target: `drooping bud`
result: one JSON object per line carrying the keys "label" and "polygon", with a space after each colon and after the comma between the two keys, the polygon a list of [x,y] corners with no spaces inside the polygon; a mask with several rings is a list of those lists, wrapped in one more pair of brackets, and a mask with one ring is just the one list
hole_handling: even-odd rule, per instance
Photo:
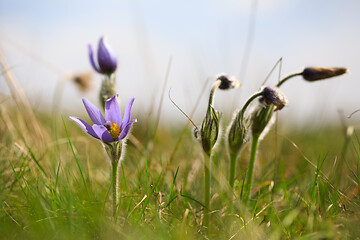
{"label": "drooping bud", "polygon": [[241,86],[240,82],[234,77],[231,77],[225,74],[221,74],[217,76],[215,83],[214,82],[210,91],[209,97],[208,108],[204,119],[201,126],[199,131],[196,127],[194,130],[194,134],[195,138],[201,142],[203,150],[206,154],[210,156],[213,148],[217,140],[219,134],[221,114],[213,108],[215,93],[216,89],[226,90],[234,88]]}
{"label": "drooping bud", "polygon": [[262,98],[260,99],[260,103],[259,108],[255,110],[255,111],[252,115],[252,132],[253,136],[256,135],[260,135],[264,130],[268,124],[272,117],[274,111],[280,110],[287,105],[287,101],[285,96],[281,90],[277,87],[267,86],[262,91]]}
{"label": "drooping bud", "polygon": [[201,126],[200,133],[202,147],[205,153],[210,156],[212,150],[217,140],[219,133],[219,126],[221,115],[220,113],[211,106],[209,106],[205,117],[203,121]]}
{"label": "drooping bud", "polygon": [[343,67],[322,68],[320,68],[322,67],[308,67],[304,69],[302,73],[303,78],[308,81],[315,81],[329,78],[337,76],[344,74],[348,72],[348,69]]}
{"label": "drooping bud", "polygon": [[217,76],[217,80],[220,80],[221,82],[218,88],[224,90],[240,87],[241,87],[241,85],[240,81],[233,76],[230,76],[226,74],[221,74]]}
{"label": "drooping bud", "polygon": [[230,126],[228,132],[228,147],[231,154],[233,154],[237,155],[240,151],[245,145],[248,141],[249,140],[247,135],[249,128],[249,126],[248,119],[245,118],[242,111],[239,111],[235,116],[230,124]]}
{"label": "drooping bud", "polygon": [[264,100],[266,104],[270,105],[271,104],[275,105],[276,107],[275,111],[277,110],[281,110],[283,107],[287,105],[287,100],[285,96],[281,90],[279,88],[271,86],[268,86],[263,89],[263,96],[262,100]]}

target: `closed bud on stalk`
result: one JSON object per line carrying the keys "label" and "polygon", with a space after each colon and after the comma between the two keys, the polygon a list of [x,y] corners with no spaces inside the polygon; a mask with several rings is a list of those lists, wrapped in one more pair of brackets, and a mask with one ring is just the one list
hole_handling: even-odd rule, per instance
{"label": "closed bud on stalk", "polygon": [[315,81],[329,78],[337,76],[344,74],[348,72],[348,69],[343,67],[322,68],[320,68],[322,67],[308,67],[304,69],[302,73],[303,78],[308,81]]}
{"label": "closed bud on stalk", "polygon": [[275,105],[271,104],[269,105],[264,105],[260,106],[260,108],[253,113],[252,118],[252,135],[255,136],[260,136],[260,135],[264,130],[268,124],[272,117],[274,111]]}
{"label": "closed bud on stalk", "polygon": [[277,110],[281,110],[283,107],[287,105],[287,100],[285,96],[281,90],[279,88],[271,86],[268,86],[263,89],[263,96],[261,100],[265,101],[265,103],[269,105],[272,104],[276,106],[275,112]]}
{"label": "closed bud on stalk", "polygon": [[108,45],[104,39],[104,37],[101,37],[99,41],[97,55],[97,64],[96,64],[92,47],[91,45],[88,45],[88,47],[90,62],[94,70],[102,74],[110,75],[115,72],[115,71],[117,67],[117,58],[112,48]]}
{"label": "closed bud on stalk", "polygon": [[[202,146],[203,149],[206,154],[210,156],[212,150],[217,140],[219,133],[219,126],[221,115],[220,113],[211,106],[209,106],[205,117],[202,123],[200,131],[200,138]],[[195,136],[199,134],[198,133],[194,136],[197,138],[199,137]]]}
{"label": "closed bud on stalk", "polygon": [[231,121],[230,127],[228,131],[228,147],[231,154],[238,154],[248,141],[247,133],[248,133],[249,126],[248,119],[244,118],[243,112],[241,111],[236,114],[236,115],[232,122]]}

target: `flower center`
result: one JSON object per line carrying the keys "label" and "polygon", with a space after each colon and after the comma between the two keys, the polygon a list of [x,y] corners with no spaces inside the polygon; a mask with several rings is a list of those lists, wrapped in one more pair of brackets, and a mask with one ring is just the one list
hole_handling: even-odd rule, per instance
{"label": "flower center", "polygon": [[109,121],[104,124],[104,125],[107,129],[113,139],[114,140],[115,140],[119,137],[121,130],[121,129],[118,124],[111,121]]}

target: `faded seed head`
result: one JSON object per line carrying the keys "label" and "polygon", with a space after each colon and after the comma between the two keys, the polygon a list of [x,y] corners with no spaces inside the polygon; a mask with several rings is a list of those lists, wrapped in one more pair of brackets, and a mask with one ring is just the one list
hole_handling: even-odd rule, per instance
{"label": "faded seed head", "polygon": [[85,73],[83,73],[72,76],[72,79],[71,79],[78,88],[80,91],[85,92],[91,89],[93,84],[92,80],[92,76],[91,73],[87,72]]}

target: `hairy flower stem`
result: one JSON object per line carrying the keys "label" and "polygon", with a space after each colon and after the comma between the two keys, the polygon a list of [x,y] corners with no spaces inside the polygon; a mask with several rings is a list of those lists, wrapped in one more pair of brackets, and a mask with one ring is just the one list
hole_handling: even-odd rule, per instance
{"label": "hairy flower stem", "polygon": [[205,153],[204,156],[204,169],[205,181],[204,203],[205,207],[204,212],[204,225],[207,229],[208,233],[209,231],[210,214],[209,216],[210,208],[210,166],[211,150],[209,153]]}
{"label": "hairy flower stem", "polygon": [[216,80],[214,83],[210,92],[209,99],[209,104],[208,102],[209,107],[212,106],[213,106],[214,101],[215,91],[220,85],[221,84],[221,80]]}
{"label": "hairy flower stem", "polygon": [[[238,157],[240,149],[237,149],[237,151],[233,150],[235,151],[229,149],[230,163],[230,167],[229,184],[231,188],[232,189],[233,189],[235,178],[236,161]],[[238,114],[239,116],[237,117],[242,118],[243,118],[243,114],[244,115],[247,108],[253,100],[262,95],[262,92],[257,92],[247,100],[243,107]]]}
{"label": "hairy flower stem", "polygon": [[102,107],[104,108],[105,106],[105,102],[112,97],[117,94],[116,87],[116,81],[114,73],[109,75],[105,75],[107,76],[102,80],[101,91],[100,89],[99,99]]}
{"label": "hairy flower stem", "polygon": [[252,178],[254,167],[255,160],[259,137],[260,137],[260,134],[256,134],[258,135],[254,135],[252,141],[251,152],[248,170],[247,173],[244,191],[243,201],[246,205],[249,199],[251,186],[252,184]]}
{"label": "hairy flower stem", "polygon": [[119,202],[119,198],[118,187],[119,189],[118,182],[119,184],[118,177],[118,171],[119,161],[112,161],[112,177],[111,181],[112,183],[113,201],[113,215],[115,222],[116,220],[116,214]]}
{"label": "hairy flower stem", "polygon": [[297,73],[291,74],[281,80],[276,86],[277,87],[279,87],[284,83],[291,78],[298,76],[300,76],[304,73],[302,72]]}
{"label": "hairy flower stem", "polygon": [[120,163],[123,147],[124,146],[122,142],[118,142],[111,144],[107,143],[104,145],[107,153],[111,161],[111,172],[112,170],[111,177],[111,184],[113,196],[113,215],[115,222],[116,220],[116,214],[119,202],[119,192],[118,194],[119,188],[119,178],[118,171]]}
{"label": "hairy flower stem", "polygon": [[231,189],[233,189],[234,188],[235,176],[236,162],[237,158],[237,154],[232,152],[230,154],[230,169],[229,184]]}

